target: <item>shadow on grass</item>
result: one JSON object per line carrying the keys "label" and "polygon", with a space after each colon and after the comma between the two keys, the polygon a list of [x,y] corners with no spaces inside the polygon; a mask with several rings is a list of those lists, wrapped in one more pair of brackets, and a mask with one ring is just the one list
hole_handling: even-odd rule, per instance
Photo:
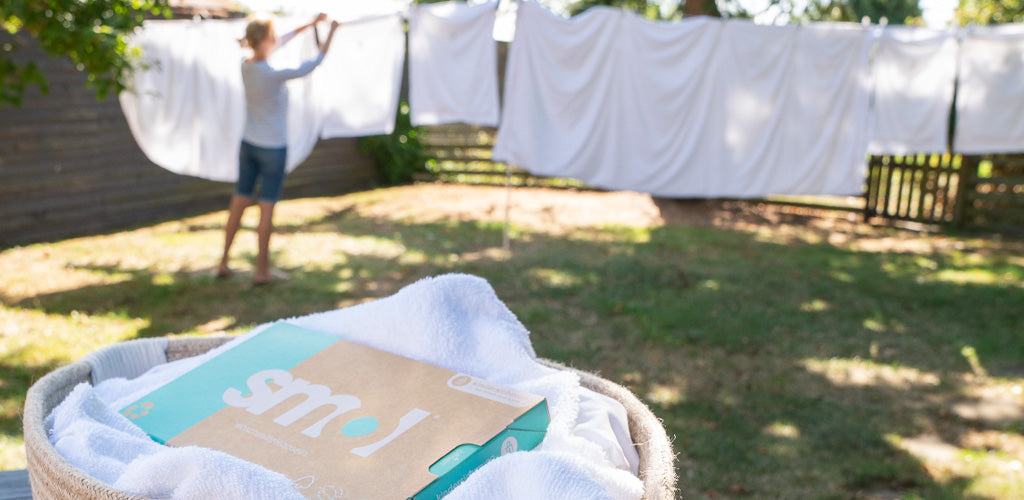
{"label": "shadow on grass", "polygon": [[[362,254],[297,270],[290,281],[252,290],[243,276],[223,281],[195,274],[160,275],[144,271],[97,267],[91,270],[128,275],[120,282],[34,297],[12,306],[58,314],[115,312],[149,320],[139,337],[195,330],[211,324],[223,330],[330,309],[388,295],[419,278],[447,272],[465,272],[485,277],[530,330],[538,354],[590,370],[628,386],[649,403],[663,420],[680,456],[680,487],[685,498],[877,498],[984,499],[966,492],[973,479],[946,473],[940,480],[898,444],[898,438],[933,434],[946,443],[960,443],[966,433],[991,430],[1022,432],[1009,422],[965,419],[947,410],[951,402],[970,402],[961,381],[973,369],[962,353],[970,347],[991,374],[1017,373],[1024,364],[1024,347],[1016,330],[1024,289],[998,283],[1001,275],[1022,276],[1021,268],[997,259],[979,263],[944,254],[859,253],[823,245],[765,243],[752,235],[709,229],[670,227],[652,230],[590,229],[562,237],[518,230],[514,253],[507,258],[489,250],[500,240],[500,226],[475,223],[408,224],[384,218],[361,217],[343,209],[307,224],[281,227],[281,235],[314,231],[385,239],[424,256],[418,264],[403,263],[399,257]],[[943,273],[974,276],[964,284],[948,281]]]}

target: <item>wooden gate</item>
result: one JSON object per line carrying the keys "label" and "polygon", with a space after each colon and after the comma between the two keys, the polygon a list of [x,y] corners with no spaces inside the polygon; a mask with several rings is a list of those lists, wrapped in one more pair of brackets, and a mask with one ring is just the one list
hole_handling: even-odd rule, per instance
{"label": "wooden gate", "polygon": [[870,158],[865,198],[865,216],[928,223],[982,227],[999,230],[1019,230],[1024,228],[1024,155],[944,155],[875,156]]}
{"label": "wooden gate", "polygon": [[963,185],[963,160],[961,156],[944,155],[870,156],[865,197],[865,216],[929,223],[954,223],[958,220],[957,207],[958,192]]}

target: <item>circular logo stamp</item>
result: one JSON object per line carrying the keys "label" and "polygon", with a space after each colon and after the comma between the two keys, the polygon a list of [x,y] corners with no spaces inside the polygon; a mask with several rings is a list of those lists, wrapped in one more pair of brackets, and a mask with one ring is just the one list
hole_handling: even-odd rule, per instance
{"label": "circular logo stamp", "polygon": [[467,385],[471,383],[472,379],[471,377],[464,375],[460,375],[453,378],[450,382],[452,386],[458,387],[462,387]]}
{"label": "circular logo stamp", "polygon": [[154,408],[154,404],[150,402],[144,402],[130,406],[121,413],[132,420],[139,418],[148,414],[150,409]]}
{"label": "circular logo stamp", "polygon": [[518,443],[515,437],[510,436],[503,441],[501,448],[501,456],[516,452],[518,449]]}

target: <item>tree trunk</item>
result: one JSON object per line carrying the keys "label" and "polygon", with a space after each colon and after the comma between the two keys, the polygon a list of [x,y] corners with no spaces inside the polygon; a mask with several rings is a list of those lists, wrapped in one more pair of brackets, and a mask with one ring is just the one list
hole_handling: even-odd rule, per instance
{"label": "tree trunk", "polygon": [[721,14],[718,8],[715,0],[685,0],[683,4],[683,9],[684,17],[688,17],[702,15],[717,17],[721,17]]}

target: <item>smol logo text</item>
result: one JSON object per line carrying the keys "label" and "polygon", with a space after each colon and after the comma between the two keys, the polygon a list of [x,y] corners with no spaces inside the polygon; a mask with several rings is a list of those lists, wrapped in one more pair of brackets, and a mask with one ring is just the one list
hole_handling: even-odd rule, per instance
{"label": "smol logo text", "polygon": [[[333,412],[300,432],[310,438],[318,438],[326,426],[341,415],[361,407],[361,400],[354,395],[342,394],[335,395],[326,385],[313,384],[284,370],[272,369],[254,373],[246,381],[250,394],[244,395],[238,389],[230,388],[223,393],[222,399],[227,405],[246,409],[249,413],[260,415],[295,396],[306,396],[305,400],[274,419],[275,423],[287,427],[321,407],[333,407]],[[399,419],[398,425],[389,435],[374,443],[349,450],[354,454],[366,458],[410,429],[428,416],[429,412],[414,408]],[[375,432],[380,424],[374,417],[361,417],[346,422],[342,428],[342,434],[351,437],[360,437]],[[280,387],[276,391],[270,386],[269,381]]]}

